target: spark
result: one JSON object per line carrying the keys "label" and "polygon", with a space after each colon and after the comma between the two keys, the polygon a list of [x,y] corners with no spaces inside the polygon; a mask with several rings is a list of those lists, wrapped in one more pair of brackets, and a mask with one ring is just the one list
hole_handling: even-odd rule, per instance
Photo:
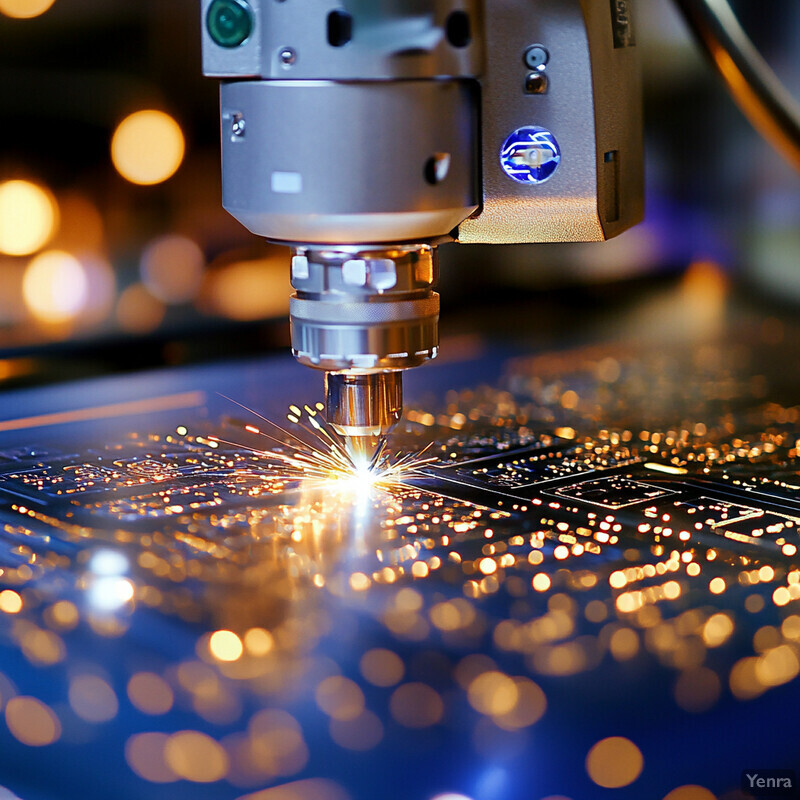
{"label": "spark", "polygon": [[688,469],[658,462],[648,462],[644,464],[645,469],[662,472],[667,474],[680,475],[688,474]]}
{"label": "spark", "polygon": [[403,483],[405,479],[418,475],[421,468],[438,460],[435,456],[426,456],[433,443],[421,450],[409,453],[393,452],[385,436],[381,439],[372,458],[368,461],[355,457],[346,437],[340,434],[326,421],[319,403],[316,407],[291,405],[286,418],[295,426],[296,433],[276,423],[234,399],[220,395],[268,425],[271,433],[266,432],[256,425],[246,424],[242,429],[246,432],[266,439],[274,444],[268,449],[250,447],[215,436],[207,437],[210,441],[243,448],[272,462],[279,471],[278,477],[287,480],[347,482],[361,492],[366,493],[373,487],[389,491]]}

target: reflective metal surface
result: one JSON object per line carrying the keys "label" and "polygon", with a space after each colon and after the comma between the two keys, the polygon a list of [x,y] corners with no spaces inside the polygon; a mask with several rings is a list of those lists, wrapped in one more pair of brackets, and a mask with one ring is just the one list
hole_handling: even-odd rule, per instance
{"label": "reflective metal surface", "polygon": [[303,364],[328,371],[353,370],[357,371],[398,370],[420,365],[437,355],[439,340],[439,295],[433,290],[438,279],[437,249],[428,245],[399,245],[383,247],[365,246],[317,248],[297,248],[292,259],[292,284],[296,291],[290,302],[292,349],[297,359]]}

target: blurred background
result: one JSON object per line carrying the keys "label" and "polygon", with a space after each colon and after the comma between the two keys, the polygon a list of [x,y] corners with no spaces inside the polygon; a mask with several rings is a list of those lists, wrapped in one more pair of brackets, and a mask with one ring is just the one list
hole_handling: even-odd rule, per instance
{"label": "blurred background", "polygon": [[[288,344],[288,252],[258,240],[225,213],[220,200],[217,82],[201,75],[199,3],[195,0],[0,0],[0,381],[15,384],[266,351]],[[637,39],[644,61],[647,170],[647,215],[644,224],[607,244],[442,248],[443,334],[462,340],[475,331],[527,336],[539,346],[557,345],[578,335],[624,337],[636,330],[635,319],[648,318],[650,330],[713,333],[735,298],[768,309],[763,336],[781,338],[780,320],[800,303],[800,178],[749,127],[701,56],[669,0],[649,0],[638,5]],[[741,1],[734,4],[746,29],[795,96],[800,96],[800,5],[795,0]]]}

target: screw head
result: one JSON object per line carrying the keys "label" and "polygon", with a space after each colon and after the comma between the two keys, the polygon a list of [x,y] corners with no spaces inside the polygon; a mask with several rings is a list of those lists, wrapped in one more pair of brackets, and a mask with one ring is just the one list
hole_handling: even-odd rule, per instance
{"label": "screw head", "polygon": [[281,50],[279,54],[279,58],[282,64],[287,67],[292,65],[296,62],[297,58],[297,54],[295,50],[289,47],[286,47]]}
{"label": "screw head", "polygon": [[232,116],[231,131],[234,136],[239,137],[244,136],[246,125],[245,119],[242,114],[237,112]]}
{"label": "screw head", "polygon": [[221,47],[234,48],[243,45],[252,33],[253,21],[252,12],[246,0],[214,0],[209,7],[206,18],[206,27],[213,41]]}

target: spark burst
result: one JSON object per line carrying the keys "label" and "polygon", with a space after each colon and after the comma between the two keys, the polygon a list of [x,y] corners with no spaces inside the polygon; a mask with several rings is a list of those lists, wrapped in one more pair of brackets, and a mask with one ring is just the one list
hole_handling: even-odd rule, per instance
{"label": "spark burst", "polygon": [[328,423],[323,414],[324,405],[317,403],[315,407],[291,405],[286,419],[299,429],[297,433],[285,428],[232,398],[220,395],[270,426],[273,435],[254,425],[245,425],[242,430],[266,439],[287,450],[254,448],[209,435],[210,440],[246,449],[273,462],[280,470],[278,477],[288,480],[327,482],[334,481],[356,482],[363,488],[376,487],[387,490],[398,487],[405,478],[414,477],[422,467],[438,460],[435,456],[426,456],[433,442],[420,451],[408,453],[391,451],[387,438],[382,437],[371,460],[363,462],[355,458],[347,440]]}

